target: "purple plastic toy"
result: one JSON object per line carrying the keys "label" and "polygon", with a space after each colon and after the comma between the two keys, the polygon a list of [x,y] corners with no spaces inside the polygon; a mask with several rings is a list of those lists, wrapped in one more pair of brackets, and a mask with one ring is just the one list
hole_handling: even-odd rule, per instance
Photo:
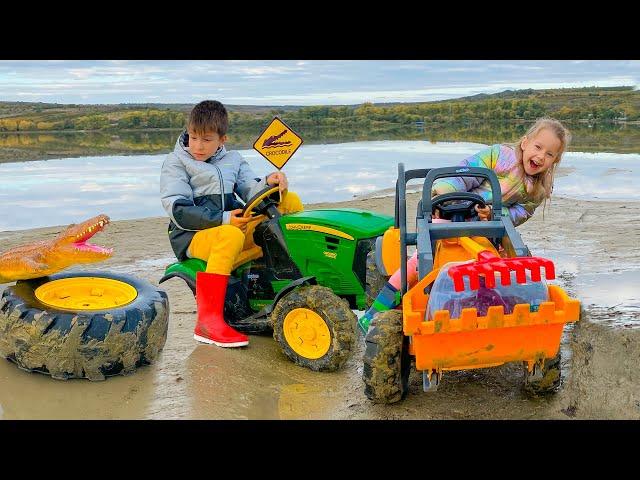
{"label": "purple plastic toy", "polygon": [[459,318],[463,308],[476,308],[478,316],[486,316],[489,306],[503,306],[505,314],[512,313],[515,304],[529,304],[532,311],[536,311],[540,303],[549,300],[549,295],[545,280],[533,282],[527,273],[527,283],[520,284],[513,281],[509,286],[504,286],[497,280],[495,288],[486,288],[483,277],[480,277],[480,288],[471,291],[468,284],[469,279],[465,277],[465,291],[455,292],[453,286],[453,281],[447,273],[448,269],[456,265],[460,265],[469,262],[451,262],[444,265],[433,285],[430,294],[427,311],[427,320],[431,319],[434,312],[438,310],[448,310],[451,318]]}

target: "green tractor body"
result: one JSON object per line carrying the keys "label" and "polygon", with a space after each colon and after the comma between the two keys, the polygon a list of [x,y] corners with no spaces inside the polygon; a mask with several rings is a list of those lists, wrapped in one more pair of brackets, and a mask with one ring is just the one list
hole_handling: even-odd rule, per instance
{"label": "green tractor body", "polygon": [[382,215],[359,209],[312,210],[280,217],[280,223],[292,258],[304,276],[314,276],[318,284],[331,288],[337,295],[347,299],[352,307],[362,310],[366,308],[365,282],[366,278],[366,257],[374,245],[376,237],[383,234],[394,222],[393,217]]}
{"label": "green tractor body", "polygon": [[[232,276],[241,280],[247,289],[248,302],[252,310],[257,311],[273,302],[279,292],[291,284],[292,280],[304,277],[314,277],[317,284],[328,287],[337,295],[348,300],[350,307],[361,310],[366,308],[366,257],[375,244],[375,238],[382,234],[395,222],[393,217],[359,209],[319,209],[284,215],[263,224],[277,222],[277,228],[265,229],[256,228],[255,242],[263,248],[263,257],[243,264],[232,272]],[[175,276],[183,278],[194,291],[196,272],[206,270],[206,262],[198,259],[189,259],[168,266],[161,282]],[[282,237],[279,243],[275,237],[279,236],[277,230]],[[261,242],[258,238],[259,234],[265,237]],[[287,263],[294,263],[287,268]]]}
{"label": "green tractor body", "polygon": [[[268,195],[270,190],[258,194],[256,202],[265,197],[254,210],[254,200],[247,201],[247,209],[259,214],[264,212],[267,218],[256,226],[253,235],[254,243],[261,248],[261,256],[246,261],[232,271],[225,297],[224,318],[234,328],[245,333],[258,334],[272,330],[274,338],[281,346],[283,353],[297,364],[318,371],[334,371],[346,362],[354,343],[356,318],[352,310],[367,308],[368,270],[367,257],[375,246],[375,240],[394,224],[394,217],[357,209],[321,209],[281,215]],[[196,273],[206,270],[206,262],[198,259],[189,259],[168,266],[160,283],[174,277],[183,278],[196,295]]]}

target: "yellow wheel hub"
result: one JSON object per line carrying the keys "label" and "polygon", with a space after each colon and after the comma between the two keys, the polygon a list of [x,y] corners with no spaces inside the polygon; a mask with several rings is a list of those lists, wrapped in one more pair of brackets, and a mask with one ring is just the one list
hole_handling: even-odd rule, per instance
{"label": "yellow wheel hub", "polygon": [[38,300],[46,305],[60,309],[77,310],[100,310],[120,307],[132,302],[137,296],[137,290],[129,284],[113,279],[94,277],[75,277],[56,280],[43,284],[35,290],[35,295]]}
{"label": "yellow wheel hub", "polygon": [[288,344],[295,353],[310,359],[318,359],[327,353],[331,344],[331,335],[328,327],[322,317],[312,310],[304,308],[297,308],[288,313],[285,318],[283,324],[283,329],[285,338]]}

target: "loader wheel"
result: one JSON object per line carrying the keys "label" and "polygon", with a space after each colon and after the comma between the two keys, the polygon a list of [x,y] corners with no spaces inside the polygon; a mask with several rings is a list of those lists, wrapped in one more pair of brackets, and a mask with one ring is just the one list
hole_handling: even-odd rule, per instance
{"label": "loader wheel", "polygon": [[372,322],[366,337],[366,348],[364,356],[363,376],[366,396],[375,403],[391,404],[399,401],[405,397],[408,391],[408,383],[411,364],[409,352],[409,337],[403,336],[402,321],[402,312],[397,310],[389,310],[378,313],[373,317]]}
{"label": "loader wheel", "polygon": [[366,260],[366,305],[367,309],[370,308],[378,294],[386,283],[389,277],[381,274],[377,267],[375,260],[375,243],[374,243],[371,250],[367,255]]}
{"label": "loader wheel", "polygon": [[274,339],[278,342],[285,354],[295,363],[315,371],[334,371],[342,367],[350,355],[355,338],[356,316],[349,307],[348,302],[334,294],[330,288],[317,285],[299,287],[286,295],[277,303],[271,315]]}
{"label": "loader wheel", "polygon": [[525,362],[524,364],[524,382],[523,389],[526,394],[532,397],[536,397],[554,393],[557,391],[561,383],[561,354],[559,350],[555,357],[549,359],[545,359],[542,369],[539,364],[535,364],[532,372],[529,373]]}
{"label": "loader wheel", "polygon": [[84,378],[94,381],[103,380],[108,376],[131,373],[139,366],[150,364],[157,356],[166,342],[169,308],[167,294],[143,280],[129,275],[102,272],[75,272],[22,281],[5,289],[0,300],[0,355],[16,363],[21,369],[49,374],[55,379]]}

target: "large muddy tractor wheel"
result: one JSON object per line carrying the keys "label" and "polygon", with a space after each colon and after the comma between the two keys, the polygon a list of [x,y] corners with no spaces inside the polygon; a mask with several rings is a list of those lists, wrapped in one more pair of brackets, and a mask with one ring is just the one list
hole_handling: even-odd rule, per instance
{"label": "large muddy tractor wheel", "polygon": [[375,243],[371,250],[367,255],[366,260],[366,307],[370,308],[378,294],[389,278],[381,273],[378,269],[375,260]]}
{"label": "large muddy tractor wheel", "polygon": [[315,371],[335,371],[342,367],[350,355],[355,339],[356,316],[349,307],[348,302],[334,294],[330,288],[317,285],[299,287],[285,295],[277,304],[271,315],[274,339],[278,342],[285,354],[295,363]]}
{"label": "large muddy tractor wheel", "polygon": [[544,364],[541,368],[537,362],[534,366],[532,372],[529,372],[525,362],[524,367],[524,382],[523,389],[526,394],[530,396],[535,397],[551,394],[557,391],[561,383],[561,354],[559,349],[557,355],[550,359],[545,359]]}
{"label": "large muddy tractor wheel", "polygon": [[156,358],[166,342],[169,311],[169,302],[166,293],[157,289],[148,282],[129,275],[100,272],[79,272],[60,274],[19,282],[5,289],[0,300],[0,355],[16,363],[21,369],[49,374],[55,379],[86,378],[93,381],[103,380],[108,376],[132,373],[137,367],[149,364]]}
{"label": "large muddy tractor wheel", "polygon": [[409,337],[404,336],[402,326],[402,312],[397,310],[388,310],[376,314],[373,318],[368,332],[366,336],[366,348],[364,356],[363,376],[366,396],[375,403],[391,404],[399,401],[405,397],[408,391],[408,384],[411,365],[409,350]]}

